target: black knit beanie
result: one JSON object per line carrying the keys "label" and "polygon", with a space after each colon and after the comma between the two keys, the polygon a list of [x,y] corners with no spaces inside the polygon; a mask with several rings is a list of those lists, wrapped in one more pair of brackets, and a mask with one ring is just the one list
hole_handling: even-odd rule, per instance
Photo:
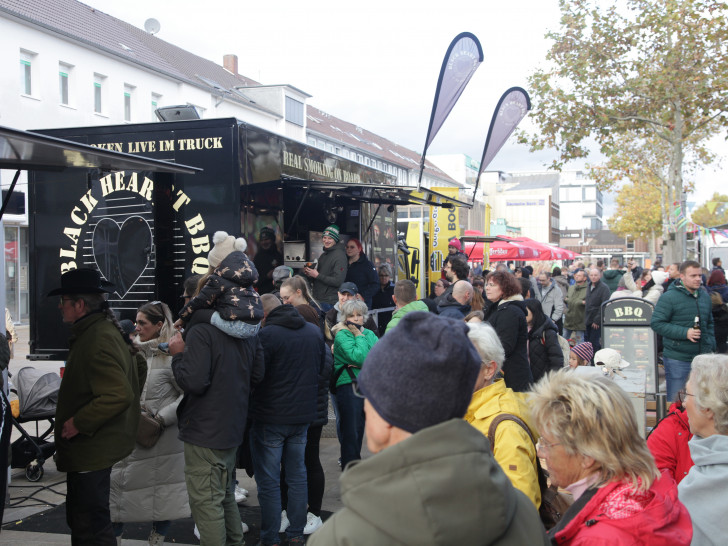
{"label": "black knit beanie", "polygon": [[383,419],[393,425],[412,433],[451,419],[463,417],[471,400],[475,382],[481,366],[481,358],[467,336],[468,326],[463,322],[425,312],[409,312],[401,319],[397,326],[376,343],[367,356],[358,379],[358,388]]}

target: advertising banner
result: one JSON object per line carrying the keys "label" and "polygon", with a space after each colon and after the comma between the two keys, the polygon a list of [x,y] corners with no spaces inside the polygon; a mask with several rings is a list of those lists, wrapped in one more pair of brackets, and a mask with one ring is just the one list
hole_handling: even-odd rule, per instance
{"label": "advertising banner", "polygon": [[[430,266],[429,280],[427,290],[428,294],[430,291],[430,284],[434,284],[441,276],[441,271],[444,260],[448,253],[448,242],[451,238],[460,236],[459,221],[459,209],[456,207],[449,209],[441,207],[430,207],[430,220],[429,247],[428,251]],[[431,188],[435,191],[452,198],[457,198],[459,194],[459,188],[444,187],[442,188]]]}

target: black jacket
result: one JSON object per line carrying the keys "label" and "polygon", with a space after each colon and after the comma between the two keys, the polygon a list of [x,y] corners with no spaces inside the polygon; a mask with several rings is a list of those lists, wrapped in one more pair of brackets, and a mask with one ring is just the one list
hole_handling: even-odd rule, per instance
{"label": "black jacket", "polygon": [[529,339],[529,359],[534,382],[538,382],[546,373],[564,368],[564,354],[558,340],[558,330],[556,326],[550,318],[547,316],[545,322],[540,326],[531,330],[528,335]]}
{"label": "black jacket", "polygon": [[[372,299],[373,309],[378,309],[396,307],[392,298],[394,287],[394,283],[390,282],[384,289],[380,288],[374,295]],[[378,333],[379,337],[383,336],[387,326],[392,317],[393,311],[388,311],[386,312],[379,312],[377,315]]]}
{"label": "black jacket", "polygon": [[518,392],[524,392],[529,389],[533,379],[526,348],[528,335],[525,303],[519,299],[508,300],[502,300],[490,306],[486,320],[492,325],[499,337],[505,351],[505,359],[503,370],[506,386]]}
{"label": "black jacket", "polygon": [[471,309],[470,304],[463,305],[459,302],[450,294],[438,306],[438,315],[459,320],[464,319],[466,315],[470,313]]}
{"label": "black jacket", "polygon": [[319,374],[318,381],[318,388],[316,406],[316,417],[310,426],[322,426],[326,425],[328,421],[329,393],[329,387],[334,365],[333,353],[327,347],[325,351],[325,363]]}
{"label": "black jacket", "polygon": [[352,282],[357,286],[358,290],[369,309],[372,309],[372,298],[379,288],[378,274],[374,265],[367,259],[366,255],[362,252],[358,260],[350,264],[346,273],[345,282]]}
{"label": "black jacket", "polygon": [[258,272],[259,276],[256,286],[257,291],[261,294],[270,293],[274,291],[274,284],[272,278],[267,275],[278,266],[284,265],[283,257],[273,243],[270,248],[266,250],[259,246],[254,258],[253,262]]}
{"label": "black jacket", "polygon": [[320,329],[305,320],[295,308],[286,304],[275,308],[268,314],[258,336],[263,347],[265,363],[265,377],[256,387],[251,397],[250,418],[257,422],[272,424],[303,424],[313,422],[316,418],[316,405],[320,374],[325,364],[326,349]]}
{"label": "black jacket", "polygon": [[587,287],[587,291],[585,309],[585,322],[586,326],[590,326],[591,324],[595,323],[601,326],[601,305],[605,302],[610,299],[611,293],[610,289],[604,282],[600,280],[595,287],[589,282]]}
{"label": "black jacket", "polygon": [[199,310],[193,314],[185,333],[185,347],[184,352],[173,356],[172,367],[175,380],[185,394],[177,409],[180,440],[198,446],[214,449],[228,449],[239,446],[243,441],[251,386],[262,380],[264,373],[263,350],[257,337],[238,339],[227,335],[208,323],[213,310]]}

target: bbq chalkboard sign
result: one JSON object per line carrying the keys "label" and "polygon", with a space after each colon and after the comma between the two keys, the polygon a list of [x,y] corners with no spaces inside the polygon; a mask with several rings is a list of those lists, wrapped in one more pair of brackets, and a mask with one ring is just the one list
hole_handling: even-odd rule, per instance
{"label": "bbq chalkboard sign", "polygon": [[651,303],[639,298],[624,297],[606,301],[602,307],[602,347],[612,348],[620,352],[623,358],[634,368],[644,370],[646,374],[646,392],[654,394],[658,392],[658,383],[656,341],[656,335],[650,327],[651,319],[654,307]]}

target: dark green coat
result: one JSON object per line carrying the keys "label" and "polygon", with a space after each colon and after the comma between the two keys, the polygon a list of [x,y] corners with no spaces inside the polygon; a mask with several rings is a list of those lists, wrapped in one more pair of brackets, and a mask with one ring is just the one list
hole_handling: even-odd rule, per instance
{"label": "dark green coat", "polygon": [[[685,288],[681,280],[677,280],[670,285],[667,292],[659,298],[651,319],[651,328],[663,337],[663,353],[665,357],[685,362],[691,362],[696,355],[713,352],[716,348],[711,300],[705,288],[701,287],[692,294]],[[693,327],[695,315],[700,316],[701,332],[701,338],[697,344],[687,339],[688,329]]]}
{"label": "dark green coat", "polygon": [[[131,453],[134,446],[140,411],[139,401],[140,395],[137,366],[119,331],[103,312],[94,312],[82,318],[72,325],[72,335],[70,339],[70,350],[59,392],[56,412],[55,431],[58,470],[66,472],[94,471],[108,468]],[[61,438],[63,424],[72,417],[80,434],[69,440]]]}

